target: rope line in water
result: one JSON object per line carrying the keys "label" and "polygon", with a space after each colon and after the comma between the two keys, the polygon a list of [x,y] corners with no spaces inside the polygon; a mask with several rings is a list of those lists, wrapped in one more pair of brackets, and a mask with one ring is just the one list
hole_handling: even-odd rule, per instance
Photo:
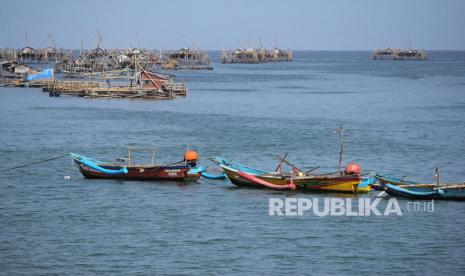
{"label": "rope line in water", "polygon": [[11,170],[25,167],[38,164],[48,162],[57,159],[67,156],[66,153],[65,155],[55,156],[57,157],[50,158],[43,160],[42,160],[27,164],[13,167],[1,170],[0,171],[1,172],[3,172]]}

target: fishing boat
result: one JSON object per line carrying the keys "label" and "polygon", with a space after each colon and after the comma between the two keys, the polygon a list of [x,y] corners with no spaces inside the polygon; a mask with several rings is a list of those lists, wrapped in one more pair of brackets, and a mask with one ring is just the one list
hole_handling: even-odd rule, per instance
{"label": "fishing boat", "polygon": [[76,153],[70,153],[70,155],[85,178],[94,179],[110,179],[133,180],[153,181],[157,180],[178,181],[195,181],[201,176],[201,172],[204,171],[204,167],[196,167],[197,155],[196,151],[187,151],[182,161],[165,164],[154,164],[155,148],[152,155],[152,162],[149,164],[132,164],[131,159],[131,147],[128,150],[128,158],[118,158],[116,163],[99,161]]}
{"label": "fishing boat", "polygon": [[266,171],[255,169],[221,157],[214,157],[211,160],[218,164],[224,171],[229,180],[234,184],[238,186],[245,187],[262,188],[267,186],[244,176],[245,174],[253,176],[270,184],[275,185],[274,189],[278,189],[281,185],[283,189],[292,183],[295,185],[296,189],[305,190],[328,192],[359,193],[369,192],[371,189],[369,183],[364,182],[359,174],[351,172],[350,168],[346,168],[345,172],[340,172],[324,174],[315,174],[308,172],[297,171],[294,166],[293,172]]}
{"label": "fishing boat", "polygon": [[443,184],[439,183],[439,174],[436,168],[436,174],[437,182],[425,184],[409,181],[409,183],[404,185],[405,181],[396,182],[394,178],[388,177],[390,178],[375,175],[382,189],[390,196],[397,196],[414,199],[429,199],[452,200],[465,200],[465,183]]}

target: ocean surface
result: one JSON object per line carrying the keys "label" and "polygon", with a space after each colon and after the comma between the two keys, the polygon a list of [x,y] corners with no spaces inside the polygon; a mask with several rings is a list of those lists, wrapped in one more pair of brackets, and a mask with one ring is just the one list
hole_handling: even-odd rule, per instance
{"label": "ocean surface", "polygon": [[[334,130],[342,124],[345,130],[344,164],[353,161],[361,164],[363,170],[408,177],[416,181],[434,182],[434,167],[439,165],[442,182],[465,182],[465,52],[430,52],[427,61],[373,61],[370,52],[296,52],[294,62],[255,64],[219,64],[219,52],[212,52],[214,70],[173,72],[178,79],[188,84],[189,96],[175,100],[155,101],[65,97],[52,98],[37,88],[0,88],[0,170],[74,152],[109,161],[126,156],[126,146],[156,146],[158,162],[180,160],[187,146],[198,151],[203,165],[214,166],[206,158],[217,155],[263,169],[273,170],[278,162],[274,156],[287,153],[290,161],[304,168],[320,165],[320,172],[335,171],[338,163],[339,139]],[[310,212],[302,216],[268,216],[269,198],[350,198],[355,202],[361,197],[375,198],[378,192],[361,195],[316,194],[238,188],[227,181],[200,179],[197,183],[141,182],[84,179],[67,156],[49,162],[0,173],[0,275],[75,274],[160,274],[193,275],[239,274],[264,275],[301,274],[371,275],[376,274],[465,274],[465,202],[434,202],[434,212],[406,212],[408,200],[397,199],[404,216],[316,216]],[[140,152],[140,160],[150,160],[150,153]],[[382,200],[379,206],[386,206],[388,200]]]}

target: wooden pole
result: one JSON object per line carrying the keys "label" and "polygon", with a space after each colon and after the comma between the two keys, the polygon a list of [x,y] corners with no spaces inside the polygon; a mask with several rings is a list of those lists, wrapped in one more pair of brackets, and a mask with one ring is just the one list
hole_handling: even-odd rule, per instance
{"label": "wooden pole", "polygon": [[436,183],[439,187],[440,183],[440,178],[439,169],[437,165],[435,168],[435,173]]}
{"label": "wooden pole", "polygon": [[278,172],[278,169],[281,174],[282,170],[282,165],[288,154],[287,151],[284,156],[283,158],[282,156],[282,158],[278,156],[279,160],[279,162],[277,168],[276,167],[275,172]]}
{"label": "wooden pole", "polygon": [[284,158],[281,158],[280,156],[276,156],[281,160],[282,160],[283,163],[285,163],[293,168],[297,169],[298,171],[303,172],[301,169],[292,163],[288,161]]}
{"label": "wooden pole", "polygon": [[189,139],[187,145],[184,159],[185,163],[186,166],[187,164],[187,160],[186,155],[189,150],[190,143]]}
{"label": "wooden pole", "polygon": [[341,173],[342,160],[343,156],[343,151],[344,137],[344,133],[343,126],[342,126],[336,131],[338,131],[340,139],[340,148],[339,157],[338,172]]}
{"label": "wooden pole", "polygon": [[152,166],[154,164],[155,154],[155,149],[156,151],[155,146],[152,150],[152,155],[151,162]]}

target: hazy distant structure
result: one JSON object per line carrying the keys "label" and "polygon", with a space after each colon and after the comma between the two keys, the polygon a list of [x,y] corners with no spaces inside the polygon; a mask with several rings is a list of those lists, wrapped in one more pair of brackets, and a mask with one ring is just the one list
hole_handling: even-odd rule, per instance
{"label": "hazy distant structure", "polygon": [[30,64],[38,63],[42,63],[57,62],[64,57],[68,53],[64,49],[58,48],[57,49],[56,44],[51,34],[49,34],[47,39],[49,46],[42,48],[35,48],[28,46],[29,42],[28,38],[28,34],[26,32],[26,46],[19,50],[17,53],[15,60],[20,63],[32,63]]}
{"label": "hazy distant structure", "polygon": [[124,60],[120,55],[120,51],[109,49],[105,49],[102,45],[102,39],[99,33],[96,48],[89,50],[81,48],[81,50],[78,57],[74,58],[70,56],[61,60],[55,67],[56,72],[63,72],[65,77],[78,78],[86,76],[90,74],[97,73],[106,72],[123,69],[122,64],[126,65]]}
{"label": "hazy distant structure", "polygon": [[409,48],[403,49],[395,49],[388,48],[384,49],[375,49],[372,56],[374,60],[426,60],[427,58],[427,54],[425,50],[418,50]]}
{"label": "hazy distant structure", "polygon": [[66,56],[69,53],[63,49],[52,46],[47,47],[43,48],[35,48],[28,46],[26,46],[20,49],[4,48],[0,49],[0,61],[16,62],[20,63],[35,64],[46,64],[51,62],[53,63],[57,62]]}
{"label": "hazy distant structure", "polygon": [[251,48],[250,38],[248,42],[248,47],[240,48],[235,49],[223,50],[221,57],[221,63],[263,63],[268,62],[293,61],[293,54],[291,50],[286,50],[278,48],[276,36],[274,38],[274,47],[271,49],[267,49],[263,46],[261,38],[259,36],[258,41],[259,47],[255,48]]}
{"label": "hazy distant structure", "polygon": [[212,70],[213,68],[211,67],[209,57],[207,52],[194,47],[195,48],[182,48],[176,51],[170,50],[166,50],[158,52],[159,59],[158,68],[155,67],[155,69],[181,70],[187,69],[188,70]]}
{"label": "hazy distant structure", "polygon": [[259,63],[270,62],[289,61],[293,61],[293,55],[291,50],[284,50],[276,48],[271,49],[271,50],[263,48],[251,49],[253,48],[242,49],[241,48],[234,50],[223,50],[221,58],[221,63]]}

